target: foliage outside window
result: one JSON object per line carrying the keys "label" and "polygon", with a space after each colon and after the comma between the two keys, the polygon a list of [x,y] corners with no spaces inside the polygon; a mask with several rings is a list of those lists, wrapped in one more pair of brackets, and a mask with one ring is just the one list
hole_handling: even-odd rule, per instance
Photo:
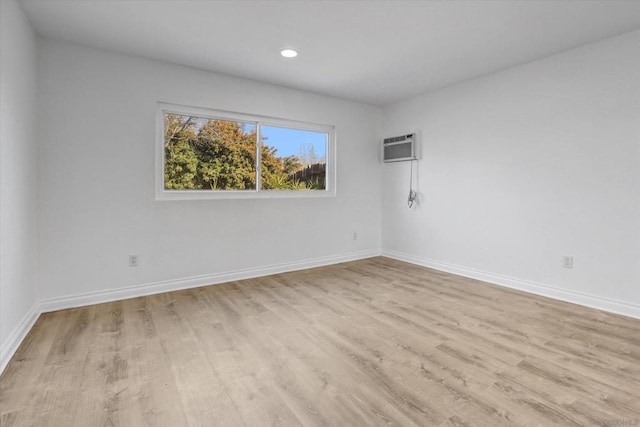
{"label": "foliage outside window", "polygon": [[335,185],[333,175],[334,132],[332,127],[272,118],[160,104],[158,122],[159,143],[157,156],[159,173],[157,191],[157,199],[165,199],[271,197],[302,197],[335,195]]}

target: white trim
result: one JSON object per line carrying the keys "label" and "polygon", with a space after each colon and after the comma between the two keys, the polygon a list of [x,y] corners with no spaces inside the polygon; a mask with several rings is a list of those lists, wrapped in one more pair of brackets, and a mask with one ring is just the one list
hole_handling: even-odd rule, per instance
{"label": "white trim", "polygon": [[149,295],[258,277],[364,259],[380,255],[418,265],[515,289],[530,293],[640,319],[640,306],[624,302],[557,288],[529,281],[522,280],[434,260],[416,257],[404,253],[387,250],[370,250],[344,254],[238,270],[155,282],[112,290],[108,290],[49,299],[40,301],[31,308],[0,349],[0,375],[2,373],[24,339],[34,325],[40,314],[47,312]]}
{"label": "white trim", "polygon": [[0,350],[0,376],[22,342],[34,325],[40,314],[48,312],[102,303],[178,290],[218,284],[305,269],[364,259],[380,255],[379,250],[369,250],[332,256],[296,261],[288,263],[276,264],[253,268],[155,282],[117,289],[80,294],[42,300],[35,304],[16,328]]}
{"label": "white trim", "polygon": [[211,274],[148,283],[124,288],[72,295],[44,300],[40,302],[39,308],[42,313],[131,298],[156,294],[166,292],[224,283],[232,281],[241,280],[317,267],[368,258],[379,255],[379,251],[372,250],[298,261],[292,262]]}
{"label": "white trim", "polygon": [[241,199],[270,199],[293,198],[327,198],[336,197],[335,191],[323,190],[264,190],[260,191],[252,190],[221,190],[217,191],[205,190],[181,190],[167,191],[158,189],[156,193],[156,201],[163,202],[175,200],[218,200]]}
{"label": "white trim", "polygon": [[640,305],[630,303],[559,288],[547,285],[501,275],[466,267],[430,259],[417,257],[404,253],[388,250],[382,250],[382,256],[399,260],[453,274],[483,281],[501,286],[580,305],[630,317],[640,319]]}
{"label": "white trim", "polygon": [[[157,102],[156,112],[155,185],[155,197],[156,201],[189,200],[250,199],[299,198],[317,198],[336,197],[337,192],[336,187],[337,164],[336,147],[336,131],[335,126],[273,117],[176,104],[161,102]],[[256,124],[258,131],[256,166],[256,189],[252,190],[165,190],[164,185],[164,167],[165,163],[164,154],[164,127],[165,113],[184,115],[191,115],[205,118],[236,121]],[[326,146],[326,165],[325,190],[260,190],[260,160],[261,146],[260,129],[262,125],[317,132],[326,133],[327,137]]]}
{"label": "white trim", "polygon": [[18,325],[9,336],[0,349],[0,375],[2,373],[19,347],[22,342],[30,331],[40,315],[39,304],[35,303],[32,307],[26,314]]}

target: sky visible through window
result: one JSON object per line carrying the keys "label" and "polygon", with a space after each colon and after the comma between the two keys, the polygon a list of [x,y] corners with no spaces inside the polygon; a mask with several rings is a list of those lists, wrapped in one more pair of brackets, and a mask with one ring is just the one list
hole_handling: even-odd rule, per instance
{"label": "sky visible through window", "polygon": [[309,157],[309,153],[314,153],[317,160],[322,163],[326,161],[326,156],[327,134],[323,132],[317,132],[263,125],[261,129],[265,145],[277,148],[277,157],[284,157],[292,156],[303,157]]}

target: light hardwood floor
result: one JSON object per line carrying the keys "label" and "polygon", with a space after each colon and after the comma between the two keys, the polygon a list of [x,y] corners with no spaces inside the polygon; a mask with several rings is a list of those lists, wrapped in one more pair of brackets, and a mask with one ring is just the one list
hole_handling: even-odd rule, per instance
{"label": "light hardwood floor", "polygon": [[350,263],[55,312],[42,315],[0,378],[1,426],[237,426],[296,425],[369,426],[373,425],[424,426],[580,425],[640,426],[640,321],[516,291],[380,257]]}

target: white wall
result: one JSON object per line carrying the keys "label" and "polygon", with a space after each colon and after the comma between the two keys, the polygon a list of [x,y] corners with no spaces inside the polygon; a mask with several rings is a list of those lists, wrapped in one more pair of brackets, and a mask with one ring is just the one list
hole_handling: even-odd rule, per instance
{"label": "white wall", "polygon": [[34,33],[17,3],[13,0],[1,0],[0,5],[0,372],[35,318],[33,310],[36,303],[36,204],[37,200],[36,181],[36,141],[34,129],[37,125],[36,114],[36,42]]}
{"label": "white wall", "polygon": [[[377,252],[380,246],[380,166],[375,149],[371,149],[378,137],[379,109],[337,99],[143,59],[43,39],[40,43],[40,143],[39,148],[41,193],[40,204],[40,297],[44,300],[204,275],[313,260],[359,257]],[[190,201],[155,201],[154,196],[155,115],[157,101],[205,107],[335,125],[337,132],[337,198],[303,199]],[[139,254],[139,267],[128,268],[128,254]],[[358,232],[358,240],[353,240],[353,231]]]}
{"label": "white wall", "polygon": [[[418,164],[419,206],[410,211],[405,204],[409,177],[409,163],[390,164],[383,166],[383,250],[387,254],[471,276],[640,317],[640,54],[640,31],[635,31],[390,106],[384,112],[384,135],[420,130],[422,157]],[[574,270],[561,268],[563,254],[575,256]]]}

